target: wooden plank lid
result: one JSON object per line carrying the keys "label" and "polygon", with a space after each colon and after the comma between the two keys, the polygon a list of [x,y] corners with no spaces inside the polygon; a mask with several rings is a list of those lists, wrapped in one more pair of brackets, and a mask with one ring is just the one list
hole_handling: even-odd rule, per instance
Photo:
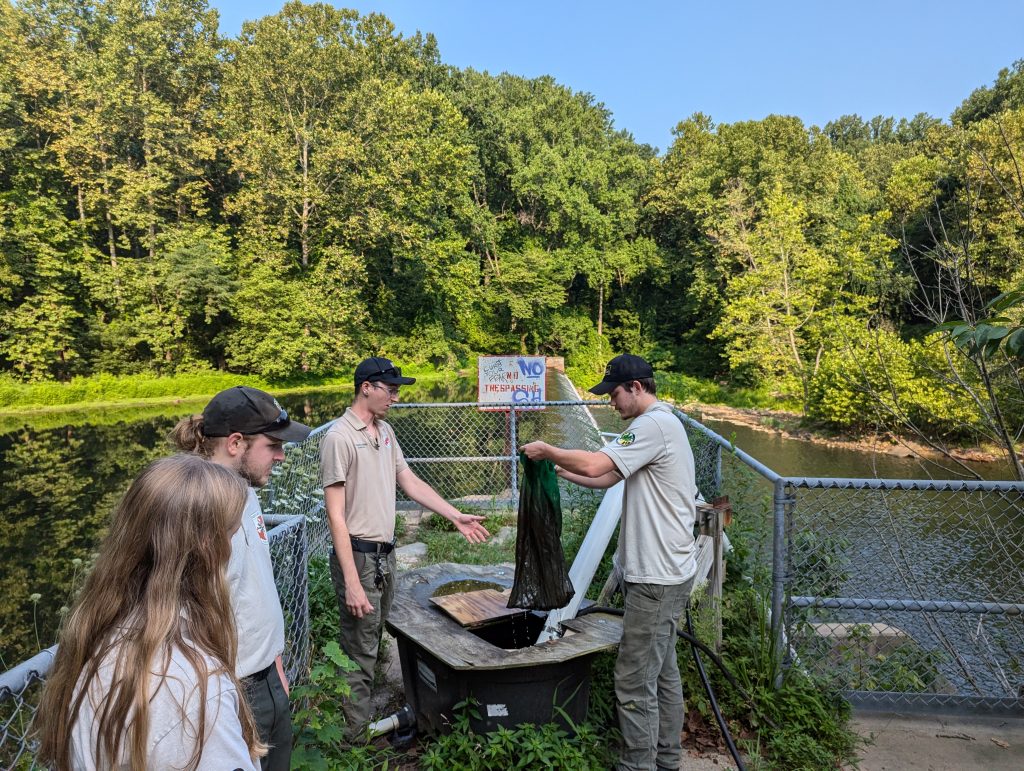
{"label": "wooden plank lid", "polygon": [[442,609],[464,628],[472,629],[498,619],[526,613],[524,609],[507,607],[510,589],[501,591],[491,588],[474,591],[431,597],[430,601]]}

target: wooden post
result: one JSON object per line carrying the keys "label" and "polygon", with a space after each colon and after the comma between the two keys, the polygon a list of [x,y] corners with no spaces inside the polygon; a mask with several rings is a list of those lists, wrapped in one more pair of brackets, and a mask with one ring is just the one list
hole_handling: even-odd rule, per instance
{"label": "wooden post", "polygon": [[600,606],[607,606],[611,599],[619,588],[619,582],[614,568],[610,573],[596,600],[596,604]]}
{"label": "wooden post", "polygon": [[720,653],[722,644],[722,622],[721,605],[725,572],[724,551],[724,528],[731,520],[731,508],[727,497],[715,499],[711,504],[698,503],[698,512],[701,534],[712,539],[712,563],[708,576],[708,598],[714,613],[715,649]]}

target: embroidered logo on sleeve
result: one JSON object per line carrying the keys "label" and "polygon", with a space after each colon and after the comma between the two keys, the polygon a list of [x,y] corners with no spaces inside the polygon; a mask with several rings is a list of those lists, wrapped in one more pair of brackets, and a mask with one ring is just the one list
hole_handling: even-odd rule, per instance
{"label": "embroidered logo on sleeve", "polygon": [[635,432],[629,431],[620,435],[615,441],[617,445],[625,447],[634,443],[636,439]]}

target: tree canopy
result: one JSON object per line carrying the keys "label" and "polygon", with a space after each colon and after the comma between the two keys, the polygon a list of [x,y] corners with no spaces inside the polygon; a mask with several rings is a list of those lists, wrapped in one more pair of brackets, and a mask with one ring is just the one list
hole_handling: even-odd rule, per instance
{"label": "tree canopy", "polygon": [[[0,371],[14,380],[65,380],[77,375],[222,369],[278,377],[337,372],[370,354],[448,365],[475,353],[559,353],[578,367],[597,367],[613,351],[632,350],[671,370],[769,389],[783,402],[836,425],[866,426],[880,419],[878,405],[928,426],[932,435],[985,435],[995,403],[1008,438],[1022,422],[1019,361],[1010,346],[957,346],[945,321],[1015,331],[1022,307],[1011,303],[993,317],[989,302],[1024,285],[1024,65],[1020,60],[968,96],[947,122],[935,117],[840,116],[820,129],[787,115],[723,125],[700,113],[681,119],[664,154],[636,142],[595,98],[543,77],[533,79],[447,67],[432,35],[399,35],[386,17],[295,0],[226,40],[205,0],[2,0],[0,18]],[[946,420],[936,417],[955,395],[975,407]]]}

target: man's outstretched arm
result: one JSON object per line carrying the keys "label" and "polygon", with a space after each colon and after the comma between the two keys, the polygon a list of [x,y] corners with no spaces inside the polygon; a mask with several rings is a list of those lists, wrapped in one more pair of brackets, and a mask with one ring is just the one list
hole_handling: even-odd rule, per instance
{"label": "man's outstretched arm", "polygon": [[463,514],[443,498],[427,483],[421,479],[409,468],[405,468],[397,476],[397,482],[404,492],[413,500],[428,509],[450,520],[464,537],[471,543],[482,543],[489,537],[489,533],[482,523],[485,517]]}
{"label": "man's outstretched arm", "polygon": [[576,484],[587,487],[599,489],[610,487],[622,479],[610,457],[606,453],[581,450],[559,448],[540,441],[536,441],[523,445],[519,450],[532,460],[550,459],[558,468],[560,476]]}

